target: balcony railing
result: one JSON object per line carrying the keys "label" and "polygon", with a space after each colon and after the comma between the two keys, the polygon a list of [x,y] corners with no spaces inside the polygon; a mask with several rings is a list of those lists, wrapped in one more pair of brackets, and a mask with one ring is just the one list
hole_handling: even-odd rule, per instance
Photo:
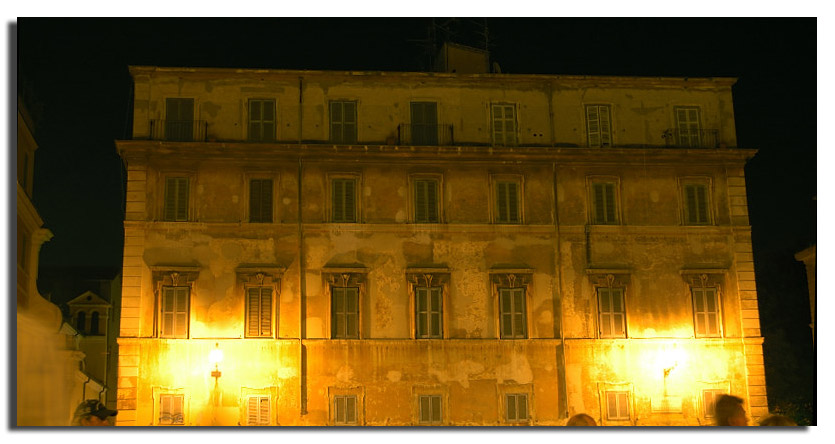
{"label": "balcony railing", "polygon": [[178,141],[184,142],[201,141],[205,142],[207,139],[207,122],[203,120],[150,120],[150,139],[155,140]]}
{"label": "balcony railing", "polygon": [[436,146],[441,145],[454,145],[453,126],[449,124],[400,124],[398,127],[398,145]]}
{"label": "balcony railing", "polygon": [[719,141],[718,130],[714,129],[690,130],[674,129],[667,129],[662,136],[665,140],[666,147],[679,148],[719,148]]}

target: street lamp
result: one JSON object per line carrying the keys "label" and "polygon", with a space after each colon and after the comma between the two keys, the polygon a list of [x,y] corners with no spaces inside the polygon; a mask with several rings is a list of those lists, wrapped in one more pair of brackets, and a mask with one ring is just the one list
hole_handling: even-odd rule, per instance
{"label": "street lamp", "polygon": [[219,370],[218,365],[223,359],[223,352],[219,348],[219,343],[215,343],[215,348],[210,351],[209,356],[209,362],[214,364],[214,371],[211,372],[211,376],[215,378],[217,386],[218,378],[221,376],[221,372]]}

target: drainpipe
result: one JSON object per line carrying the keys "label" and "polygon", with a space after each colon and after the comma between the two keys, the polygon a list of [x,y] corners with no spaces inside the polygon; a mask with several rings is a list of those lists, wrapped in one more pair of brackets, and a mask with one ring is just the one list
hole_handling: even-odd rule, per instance
{"label": "drainpipe", "polygon": [[[564,315],[562,305],[562,272],[559,225],[559,212],[556,161],[552,163],[554,194],[554,225],[556,249],[557,278],[558,288],[557,290],[560,316],[559,319],[559,334],[562,351],[559,355],[559,361],[557,365],[558,372],[557,376],[562,388],[562,405],[566,419],[568,415],[567,388],[567,372],[565,355],[566,353],[566,346],[563,326],[564,322]],[[562,378],[559,378],[559,369],[562,368]]]}
{"label": "drainpipe", "polygon": [[302,133],[303,111],[303,77],[299,76],[299,96],[298,119],[298,144],[301,145],[302,141]]}
{"label": "drainpipe", "polygon": [[300,415],[306,415],[307,411],[306,378],[307,369],[305,347],[303,341],[306,329],[306,289],[303,228],[302,217],[302,175],[303,169],[301,155],[299,157],[297,187],[298,191],[297,199],[298,205],[298,234],[299,268],[299,345],[300,403]]}

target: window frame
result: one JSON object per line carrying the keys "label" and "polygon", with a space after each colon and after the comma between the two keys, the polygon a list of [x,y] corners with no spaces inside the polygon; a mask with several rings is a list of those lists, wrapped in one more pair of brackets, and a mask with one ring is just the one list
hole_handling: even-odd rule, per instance
{"label": "window frame", "polygon": [[[511,174],[490,174],[490,206],[491,220],[493,224],[508,225],[524,225],[524,176]],[[500,190],[501,184],[509,184],[511,183],[515,184],[516,192],[516,210],[517,216],[516,220],[511,220],[510,205],[508,208],[507,221],[502,218],[500,201]]]}
{"label": "window frame", "polygon": [[[364,339],[363,324],[364,319],[363,310],[363,305],[365,297],[368,269],[364,268],[355,267],[353,268],[324,268],[322,271],[322,277],[325,284],[323,287],[327,290],[328,306],[328,337],[333,340],[355,340]],[[356,323],[357,327],[356,337],[337,337],[334,333],[337,327],[334,312],[335,308],[334,303],[334,288],[357,288],[357,318]]]}
{"label": "window frame", "polygon": [[[329,223],[340,223],[351,224],[362,223],[361,212],[361,202],[362,176],[357,173],[328,173],[327,178],[328,183],[326,219]],[[335,207],[338,202],[334,202],[335,192],[335,185],[336,181],[353,181],[354,190],[353,194],[354,202],[354,213],[351,221],[347,218],[337,219],[335,212]],[[348,193],[343,193],[343,198]]]}
{"label": "window frame", "polygon": [[[275,186],[279,179],[276,175],[268,173],[258,173],[253,172],[245,174],[246,202],[245,201],[246,212],[244,220],[248,223],[253,224],[272,224],[278,221],[277,195],[278,187]],[[269,220],[253,220],[253,181],[271,181]]]}
{"label": "window frame", "polygon": [[[532,279],[533,269],[494,269],[490,271],[490,276],[494,302],[495,324],[496,338],[502,340],[512,340],[529,339],[532,337],[531,328],[531,311]],[[520,314],[522,315],[522,326],[524,330],[521,335],[517,335],[512,331],[515,324],[511,324],[511,336],[505,336],[503,332],[504,322],[504,317],[502,309],[502,290],[521,290],[522,294],[521,298],[524,305]],[[511,313],[511,319],[517,315],[515,311]],[[513,304],[511,301],[511,309]]]}
{"label": "window frame", "polygon": [[[426,426],[436,426],[444,424],[443,417],[444,412],[443,405],[443,396],[440,394],[423,394],[418,396],[418,424]],[[428,410],[427,414],[428,419],[424,420],[424,400],[427,400]],[[434,401],[437,401],[437,412],[435,410]],[[434,417],[435,417],[434,413],[437,413],[437,421]]]}
{"label": "window frame", "polygon": [[[723,337],[722,320],[722,310],[720,292],[718,286],[690,286],[691,305],[693,314],[694,336],[697,338],[718,338]],[[705,310],[701,312],[697,310],[697,300],[696,291],[707,292],[709,289],[713,294],[713,300],[715,311],[711,312],[707,310],[707,295],[703,301]],[[705,332],[700,334],[699,329],[698,317],[701,313],[704,316]],[[708,322],[710,313],[716,317],[711,330],[715,329],[715,332],[708,332]]]}
{"label": "window frame", "polygon": [[[328,387],[328,417],[330,425],[335,426],[342,426],[349,427],[365,425],[364,408],[365,391],[364,387]],[[353,398],[355,402],[355,413],[356,417],[354,422],[342,421],[337,417],[337,399]]]}
{"label": "window frame", "polygon": [[[278,409],[277,411],[279,392],[277,386],[270,386],[257,388],[242,386],[240,390],[239,415],[239,424],[246,426],[270,426],[279,425],[277,420],[278,414]],[[269,408],[266,424],[249,424],[249,398],[268,398]]]}
{"label": "window frame", "polygon": [[[183,97],[167,96],[162,99],[164,117],[163,122],[164,122],[162,140],[174,142],[194,142],[199,140],[196,133],[199,122],[197,118],[198,114],[199,106],[197,97]],[[170,114],[169,104],[169,100],[179,100],[177,101],[187,100],[191,101],[191,121],[190,133],[188,137],[184,139],[179,138],[169,135],[170,125],[175,122],[187,122],[190,120],[182,119],[175,120],[169,119]],[[179,109],[176,116],[179,117]],[[177,131],[183,131],[182,129]]]}
{"label": "window frame", "polygon": [[[278,108],[276,98],[263,97],[260,96],[256,97],[246,97],[246,141],[258,143],[273,143],[277,141],[278,125]],[[253,120],[252,105],[256,102],[262,103],[261,111],[262,115],[264,109],[263,103],[271,103],[273,116],[272,121],[263,119]],[[272,123],[272,135],[264,139],[264,123]],[[260,137],[254,137],[252,130],[255,123],[260,125]]]}
{"label": "window frame", "polygon": [[[194,283],[198,277],[200,268],[195,267],[157,265],[150,267],[152,272],[152,280],[154,284],[155,301],[154,324],[154,333],[153,337],[161,339],[187,339],[191,338],[191,308],[193,304],[194,292]],[[174,335],[170,336],[163,333],[163,302],[165,287],[180,287],[187,288],[186,308],[186,332],[184,336]]]}
{"label": "window frame", "polygon": [[[190,396],[183,388],[173,388],[154,386],[152,388],[153,416],[152,425],[166,427],[175,427],[190,426],[189,422]],[[162,405],[164,397],[178,397],[182,398],[182,416],[183,418],[181,423],[164,424],[161,420],[161,416],[163,412]]]}
{"label": "window frame", "polygon": [[[684,226],[709,226],[714,224],[714,219],[713,196],[714,194],[712,178],[704,176],[687,176],[679,178],[678,182],[680,201],[680,210],[681,224]],[[687,191],[688,187],[696,187],[694,186],[703,187],[705,192],[705,221],[690,221],[690,204]],[[694,203],[698,206],[698,200]]]}
{"label": "window frame", "polygon": [[[626,390],[605,390],[605,417],[608,422],[617,422],[630,421],[632,420],[631,397],[631,393]],[[610,402],[613,400],[615,401],[616,416],[611,416]],[[621,414],[624,409],[625,411],[625,416]]]}
{"label": "window frame", "polygon": [[[623,220],[621,198],[621,184],[619,176],[601,175],[592,175],[586,177],[587,193],[587,206],[588,220],[590,225],[621,225]],[[597,210],[597,198],[596,187],[599,185],[611,186],[612,194],[612,203],[613,209],[612,213],[613,220],[602,220],[598,219]]]}
{"label": "window frame", "polygon": [[[160,210],[160,222],[191,222],[195,220],[192,202],[194,185],[193,174],[181,172],[163,172],[160,176],[162,180],[160,182],[162,186],[162,204]],[[171,199],[174,199],[174,210],[173,218],[169,218],[165,208],[168,206],[169,194],[169,179],[178,180],[184,180],[186,185],[185,214],[185,218],[180,218],[179,211],[181,208],[177,199],[179,196],[179,190],[176,191],[176,195]]]}
{"label": "window frame", "polygon": [[[409,114],[410,136],[409,145],[418,146],[439,146],[441,141],[440,126],[440,101],[433,99],[412,99],[409,103]],[[430,104],[434,105],[434,123],[425,123],[423,122],[417,123],[415,112],[415,104],[424,107]],[[416,138],[416,134],[419,134],[415,130],[416,126],[425,126],[427,129],[423,132],[421,136]],[[433,135],[429,130],[432,126],[436,127]],[[426,140],[417,140],[422,138]]]}
{"label": "window frame", "polygon": [[[678,147],[699,148],[703,146],[702,119],[701,107],[697,105],[675,105],[673,108],[673,118],[675,125]],[[692,133],[695,130],[691,127],[687,128],[687,143],[684,143],[682,133],[683,123],[692,126],[695,122],[696,130],[695,145]],[[679,113],[682,111],[687,112],[692,111],[696,111],[696,122],[690,120],[688,115],[686,121],[681,121]]]}
{"label": "window frame", "polygon": [[[243,266],[236,268],[236,291],[243,295],[243,305],[242,310],[243,318],[243,338],[249,339],[278,338],[280,298],[281,281],[285,269],[276,265],[268,264]],[[272,294],[270,305],[270,335],[250,335],[250,311],[249,290],[253,288],[271,289]]]}
{"label": "window frame", "polygon": [[[444,223],[443,204],[443,174],[419,173],[417,174],[411,174],[409,182],[410,186],[409,209],[411,222],[417,224],[437,224]],[[435,181],[435,202],[436,220],[430,220],[427,216],[427,220],[420,220],[418,216],[418,194],[419,190],[418,183],[422,181]]]}
{"label": "window frame", "polygon": [[[584,104],[584,120],[586,124],[586,128],[587,146],[591,148],[610,148],[614,146],[613,139],[614,130],[613,129],[612,108],[611,104],[599,103]],[[592,120],[588,112],[592,109],[596,109],[598,118],[597,119],[597,125],[598,129],[597,134],[598,142],[593,144],[592,137]],[[608,130],[604,132],[601,128],[600,110],[605,108],[608,121]],[[608,137],[608,142],[604,142],[604,134]]]}
{"label": "window frame", "polygon": [[[334,144],[351,145],[357,144],[359,139],[359,124],[358,120],[359,110],[359,101],[355,99],[333,99],[328,101],[329,142]],[[341,135],[337,138],[334,128],[337,124],[334,120],[334,105],[340,104],[342,121],[338,123],[341,129]],[[346,122],[344,118],[345,116],[345,104],[353,103],[353,122]],[[345,138],[345,126],[353,123],[353,139]]]}
{"label": "window frame", "polygon": [[[163,285],[160,292],[159,317],[159,338],[164,339],[188,339],[190,334],[190,329],[191,287],[187,285]],[[184,334],[177,334],[178,327],[177,317],[181,312],[178,308],[176,302],[177,297],[176,292],[181,289],[185,292],[185,307],[182,311],[185,316]],[[172,313],[172,327],[173,331],[169,333],[165,331],[165,320],[166,312],[165,308],[167,293],[169,289],[173,292],[174,302],[174,309]]]}
{"label": "window frame", "polygon": [[[274,286],[270,285],[255,285],[248,284],[244,286],[245,303],[244,322],[245,326],[244,333],[245,338],[275,338],[276,323],[275,320],[277,316],[275,315],[276,309],[276,292]],[[259,326],[257,335],[252,333],[251,315],[252,305],[250,299],[250,292],[255,289],[258,289],[260,294],[258,295],[259,299],[258,315],[260,328]],[[262,299],[264,290],[269,290],[270,294],[269,309],[269,331],[265,334],[263,330],[263,322],[262,315],[263,304]]]}
{"label": "window frame", "polygon": [[[535,404],[533,384],[502,383],[497,385],[498,403],[498,408],[497,410],[499,415],[498,422],[510,426],[526,426],[535,424]],[[520,418],[518,414],[518,401],[519,397],[524,397],[526,406],[524,418]],[[514,399],[514,409],[517,413],[515,417],[511,418],[508,406],[508,402],[511,397]]]}
{"label": "window frame", "polygon": [[[490,102],[490,117],[491,139],[493,146],[518,146],[519,144],[517,103],[508,102]],[[506,125],[509,120],[512,124],[512,133],[511,131],[512,140],[508,140],[508,134]],[[506,117],[505,112],[509,109],[513,112],[510,120]],[[497,118],[496,108],[502,109],[502,116]],[[501,131],[497,130],[499,121],[503,124]],[[501,137],[498,136],[501,132]]]}
{"label": "window frame", "polygon": [[[595,290],[597,302],[598,324],[598,337],[604,339],[624,339],[628,337],[627,322],[626,295],[626,288],[623,286],[595,286]],[[612,307],[612,311],[606,312],[603,311],[601,290],[608,292],[617,291],[620,293],[620,302],[622,310],[616,313]],[[621,334],[612,334],[605,335],[603,331],[604,318],[604,314],[609,314],[612,318],[610,322],[610,327],[614,327],[615,322],[614,315],[620,315],[621,319]],[[609,305],[614,305],[611,301]],[[613,328],[611,331],[614,332]]]}
{"label": "window frame", "polygon": [[[410,333],[412,339],[444,339],[448,337],[448,322],[446,314],[448,313],[450,271],[447,267],[427,268],[417,268],[409,267],[406,272],[407,285],[409,293]],[[440,335],[421,335],[419,331],[418,312],[418,288],[440,288],[440,320],[439,324],[440,330]]]}

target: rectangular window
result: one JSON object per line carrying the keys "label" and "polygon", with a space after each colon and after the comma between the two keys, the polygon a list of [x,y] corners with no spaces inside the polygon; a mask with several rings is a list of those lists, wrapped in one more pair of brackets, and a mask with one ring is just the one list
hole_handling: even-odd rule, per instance
{"label": "rectangular window", "polygon": [[698,107],[675,107],[676,123],[676,127],[678,135],[678,140],[679,146],[688,147],[701,147],[700,111]]}
{"label": "rectangular window", "polygon": [[172,141],[194,141],[194,99],[190,98],[166,98],[165,140]]}
{"label": "rectangular window", "polygon": [[416,307],[416,338],[443,338],[442,318],[442,287],[415,287]]}
{"label": "rectangular window", "polygon": [[439,190],[438,180],[432,179],[419,179],[414,181],[415,195],[415,222],[420,223],[435,223],[439,222],[438,197],[438,188]]}
{"label": "rectangular window", "polygon": [[250,214],[249,221],[255,223],[271,223],[273,219],[273,179],[252,179],[250,182],[250,203],[249,208]]}
{"label": "rectangular window", "polygon": [[630,420],[629,397],[628,392],[624,391],[607,391],[606,394],[607,407],[606,412],[606,416],[607,420],[615,421],[626,420]]}
{"label": "rectangular window", "polygon": [[611,115],[609,105],[588,105],[585,107],[586,111],[587,132],[589,147],[608,147],[612,145],[610,117]]}
{"label": "rectangular window", "polygon": [[246,318],[247,328],[247,337],[272,337],[272,287],[251,287],[247,289],[247,297],[246,306],[247,314]]}
{"label": "rectangular window", "polygon": [[189,287],[181,287],[163,286],[162,291],[160,314],[160,337],[165,338],[188,338],[189,309]]}
{"label": "rectangular window", "polygon": [[275,100],[269,99],[249,99],[249,128],[248,141],[269,142],[275,141],[276,128],[275,115]]}
{"label": "rectangular window", "polygon": [[441,402],[442,398],[441,395],[419,395],[419,424],[441,424],[442,422]]}
{"label": "rectangular window", "polygon": [[337,339],[359,339],[359,288],[355,287],[332,287],[332,317],[331,321],[332,327],[332,338]]}
{"label": "rectangular window", "polygon": [[180,394],[161,394],[159,397],[160,402],[159,415],[159,425],[184,425],[184,395]]}
{"label": "rectangular window", "polygon": [[357,103],[354,101],[330,101],[331,142],[336,143],[351,144],[357,142]]}
{"label": "rectangular window", "polygon": [[525,288],[499,288],[500,324],[500,337],[503,339],[526,338],[526,321],[525,292]]}
{"label": "rectangular window", "polygon": [[411,102],[410,106],[411,116],[411,141],[413,145],[438,145],[438,129],[437,106],[437,102]]}
{"label": "rectangular window", "polygon": [[708,185],[704,184],[685,184],[683,188],[685,201],[684,209],[685,215],[685,219],[688,224],[696,224],[701,225],[710,223],[709,212]]}
{"label": "rectangular window", "polygon": [[509,393],[505,395],[506,407],[506,422],[525,422],[529,420],[528,409],[527,394],[519,393]]}
{"label": "rectangular window", "polygon": [[593,222],[596,224],[617,224],[616,195],[616,183],[612,182],[595,182],[592,184],[593,192]]}
{"label": "rectangular window", "polygon": [[266,426],[270,425],[270,396],[251,396],[247,398],[247,426]]}
{"label": "rectangular window", "polygon": [[496,181],[496,223],[520,223],[519,187],[519,183],[514,181]]}
{"label": "rectangular window", "polygon": [[356,222],[356,179],[332,179],[332,222]]}
{"label": "rectangular window", "polygon": [[505,146],[514,146],[517,144],[516,135],[516,125],[515,106],[511,104],[492,104],[493,139],[494,145]]}
{"label": "rectangular window", "polygon": [[715,337],[720,336],[720,326],[719,305],[717,289],[710,287],[695,287],[691,289],[693,299],[695,331],[697,337]]}
{"label": "rectangular window", "polygon": [[625,308],[622,288],[617,288],[597,287],[599,305],[599,330],[601,338],[626,338],[625,323]]}
{"label": "rectangular window", "polygon": [[715,418],[715,401],[726,391],[714,389],[706,389],[702,391],[704,414],[704,418]]}
{"label": "rectangular window", "polygon": [[357,423],[357,399],[356,395],[338,395],[334,397],[334,424],[339,425],[352,425]]}
{"label": "rectangular window", "polygon": [[189,216],[189,177],[166,177],[165,188],[163,219],[166,221],[187,221]]}

